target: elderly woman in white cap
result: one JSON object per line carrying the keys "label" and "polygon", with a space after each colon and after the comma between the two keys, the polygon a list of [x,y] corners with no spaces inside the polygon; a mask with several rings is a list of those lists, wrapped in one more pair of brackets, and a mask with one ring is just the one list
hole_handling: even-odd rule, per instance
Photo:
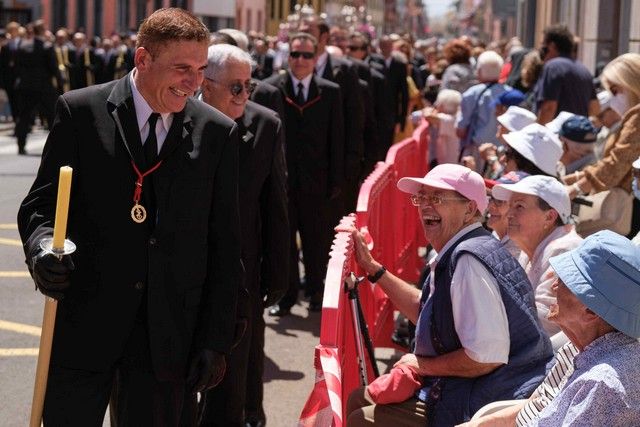
{"label": "elderly woman in white cap", "polygon": [[569,198],[562,184],[554,178],[540,175],[526,177],[514,184],[498,184],[493,187],[492,194],[497,200],[509,200],[508,223],[508,235],[523,251],[519,261],[524,268],[534,291],[538,315],[542,325],[550,336],[560,331],[557,325],[547,320],[550,306],[555,303],[555,298],[550,288],[555,278],[549,263],[549,258],[565,252],[578,246],[582,240],[570,223],[571,210]]}
{"label": "elderly woman in white cap", "polygon": [[451,89],[442,89],[438,94],[433,108],[425,108],[423,111],[424,116],[431,126],[437,129],[437,137],[435,145],[435,159],[438,164],[453,163],[457,163],[459,154],[459,139],[456,133],[455,125],[456,115],[458,111],[462,97],[458,91]]}
{"label": "elderly woman in white cap", "polygon": [[557,136],[550,129],[537,123],[533,123],[524,127],[518,131],[508,133],[503,135],[503,139],[506,144],[503,154],[500,160],[503,163],[505,172],[509,172],[519,170],[527,173],[531,175],[546,175],[556,177],[558,173],[558,162],[563,152],[561,143]]}
{"label": "elderly woman in white cap", "polygon": [[596,233],[586,238],[579,248],[549,259],[557,277],[551,288],[558,298],[549,315],[549,320],[556,322],[571,340],[556,356],[557,362],[542,383],[528,400],[471,421],[463,427],[508,425],[525,426],[640,426],[640,344],[640,249],[624,237],[607,230]]}

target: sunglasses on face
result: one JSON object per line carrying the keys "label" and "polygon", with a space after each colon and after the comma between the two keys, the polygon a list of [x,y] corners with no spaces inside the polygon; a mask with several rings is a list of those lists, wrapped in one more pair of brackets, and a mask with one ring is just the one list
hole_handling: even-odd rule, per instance
{"label": "sunglasses on face", "polygon": [[[231,84],[226,85],[228,88],[231,94],[235,97],[241,94],[244,89],[248,95],[251,95],[255,89],[258,83],[252,80],[248,80],[243,83],[239,82],[235,82]],[[205,78],[208,80],[218,84],[225,85],[224,83],[209,78]]]}
{"label": "sunglasses on face", "polygon": [[297,59],[301,57],[307,60],[314,59],[312,58],[316,55],[312,52],[307,52],[293,51],[289,53],[290,57],[294,59]]}

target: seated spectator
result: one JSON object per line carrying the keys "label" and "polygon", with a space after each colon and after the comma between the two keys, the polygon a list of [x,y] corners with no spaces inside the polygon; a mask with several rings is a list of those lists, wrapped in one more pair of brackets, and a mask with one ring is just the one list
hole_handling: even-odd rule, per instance
{"label": "seated spectator", "polygon": [[347,405],[347,426],[397,426],[452,425],[468,420],[474,412],[489,401],[528,397],[543,378],[546,364],[552,357],[551,344],[536,318],[532,289],[523,270],[505,248],[480,225],[480,218],[487,205],[485,185],[480,175],[463,166],[445,163],[434,168],[423,178],[404,177],[397,183],[399,189],[410,194],[411,201],[419,210],[426,238],[438,253],[430,262],[431,272],[423,284],[422,292],[389,272],[373,258],[361,233],[352,229],[357,263],[368,274],[369,281],[378,283],[402,313],[417,325],[414,351],[403,356],[396,364],[409,366],[422,377],[422,388],[416,395],[400,403],[377,405],[364,387],[353,391]]}
{"label": "seated spectator", "polygon": [[623,237],[609,231],[602,231],[587,237],[581,246],[567,253],[552,258],[550,262],[559,277],[552,286],[558,302],[548,317],[558,324],[571,340],[557,352],[555,364],[543,382],[528,401],[464,424],[464,427],[507,425],[526,426],[557,426],[561,425],[618,426],[640,425],[640,403],[638,389],[640,370],[637,361],[640,356],[640,313],[637,302],[640,295],[640,250]]}
{"label": "seated spectator", "polygon": [[583,169],[586,166],[595,163],[596,159],[594,151],[598,131],[593,125],[588,118],[581,116],[576,116],[564,122],[559,133],[559,137],[563,145],[563,153],[559,161],[564,165],[565,172],[564,175],[568,175]]}
{"label": "seated spectator", "polygon": [[502,136],[506,145],[500,161],[504,166],[505,173],[517,170],[526,172],[531,175],[545,175],[556,177],[557,175],[558,162],[562,154],[562,146],[558,137],[547,128],[537,123],[534,123],[525,127],[519,131],[511,132]]}
{"label": "seated spectator", "polygon": [[459,149],[459,140],[455,131],[455,117],[458,111],[461,99],[461,94],[454,90],[448,89],[444,89],[439,92],[433,108],[426,108],[423,110],[424,116],[431,126],[437,129],[437,135],[435,147],[435,159],[437,163],[431,165],[432,167],[438,164],[451,163],[455,163],[458,161]]}
{"label": "seated spectator", "polygon": [[551,336],[560,330],[558,326],[547,319],[550,307],[556,302],[551,287],[555,277],[549,263],[549,258],[565,252],[578,246],[583,239],[575,232],[575,228],[570,222],[571,210],[570,201],[563,185],[555,178],[539,175],[526,177],[514,184],[498,184],[492,188],[492,197],[509,202],[508,219],[508,234],[522,251],[519,261],[525,270],[533,289],[539,319],[545,331]]}
{"label": "seated spectator", "polygon": [[478,149],[481,144],[487,142],[496,143],[497,123],[495,112],[495,100],[510,87],[497,82],[503,62],[502,58],[496,52],[488,51],[481,54],[478,60],[477,72],[480,83],[472,87],[463,93],[458,120],[456,124],[458,136],[461,142],[461,149],[464,155],[469,155],[474,157],[478,171],[484,171],[484,161],[480,158]]}
{"label": "seated spectator", "polygon": [[[630,193],[632,177],[632,163],[640,154],[640,143],[638,143],[638,134],[640,130],[640,69],[640,54],[634,53],[628,53],[620,56],[611,61],[602,72],[602,82],[605,88],[612,93],[613,97],[610,102],[610,106],[623,118],[620,128],[612,137],[607,140],[602,159],[595,163],[584,168],[580,173],[568,176],[565,180],[571,198],[585,194],[601,192],[616,187],[621,188]],[[640,229],[640,202],[636,199],[633,206],[633,212],[630,236],[634,236]]]}
{"label": "seated spectator", "polygon": [[491,194],[491,188],[498,184],[515,184],[525,177],[530,175],[524,172],[517,171],[507,173],[495,181],[491,180],[484,180],[487,186],[488,200],[487,220],[486,224],[492,231],[492,235],[498,239],[514,258],[518,259],[521,253],[521,249],[517,245],[508,235],[508,219],[507,215],[509,208],[508,201],[496,199]]}
{"label": "seated spectator", "polygon": [[566,111],[562,111],[552,120],[545,125],[549,129],[555,134],[558,135],[561,129],[563,124],[568,120],[576,116],[576,114]]}

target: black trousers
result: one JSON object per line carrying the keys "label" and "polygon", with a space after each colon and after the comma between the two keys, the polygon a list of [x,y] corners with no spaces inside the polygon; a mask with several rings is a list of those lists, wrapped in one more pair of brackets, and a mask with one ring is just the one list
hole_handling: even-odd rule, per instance
{"label": "black trousers", "polygon": [[265,325],[263,315],[262,297],[258,280],[257,263],[246,261],[246,268],[247,286],[249,293],[249,317],[244,335],[227,359],[227,367],[223,381],[214,388],[207,391],[200,426],[243,427],[247,416],[256,417],[264,421],[266,417],[262,406],[263,398],[264,340]]}
{"label": "black trousers", "polygon": [[25,89],[16,90],[18,109],[19,114],[13,117],[16,123],[15,128],[15,133],[19,147],[24,148],[27,136],[31,129],[37,111],[47,122],[50,129],[53,123],[56,97],[55,91],[52,87],[50,90],[36,91]]}
{"label": "black trousers", "polygon": [[156,380],[151,368],[148,334],[145,321],[136,321],[121,358],[108,372],[92,372],[51,365],[46,393],[43,418],[45,427],[101,427],[107,406],[111,397],[111,426],[178,426],[185,397],[185,382],[160,382]]}
{"label": "black trousers", "polygon": [[331,221],[338,209],[335,205],[335,201],[330,201],[326,197],[299,192],[294,190],[289,192],[289,198],[288,211],[290,227],[290,264],[289,287],[286,294],[279,303],[280,307],[289,308],[296,303],[300,286],[298,262],[298,252],[296,238],[296,231],[300,233],[306,284],[306,289],[310,296],[317,295],[323,291],[323,282],[325,277],[331,243],[333,235],[333,227]]}

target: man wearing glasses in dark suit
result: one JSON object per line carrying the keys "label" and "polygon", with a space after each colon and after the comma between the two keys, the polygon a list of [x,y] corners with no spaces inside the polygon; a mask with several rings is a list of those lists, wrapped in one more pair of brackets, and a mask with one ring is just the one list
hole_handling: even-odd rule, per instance
{"label": "man wearing glasses in dark suit", "polygon": [[309,311],[320,311],[322,304],[323,283],[333,231],[330,208],[340,194],[344,179],[344,129],[341,93],[338,85],[313,75],[318,41],[312,36],[305,33],[293,34],[290,39],[289,70],[265,80],[281,91],[285,100],[286,157],[288,170],[290,238],[290,266],[289,289],[283,299],[268,312],[273,316],[283,316],[289,314],[292,306],[296,303],[299,287],[298,256],[295,233],[300,232],[304,262],[307,289],[311,296]]}

